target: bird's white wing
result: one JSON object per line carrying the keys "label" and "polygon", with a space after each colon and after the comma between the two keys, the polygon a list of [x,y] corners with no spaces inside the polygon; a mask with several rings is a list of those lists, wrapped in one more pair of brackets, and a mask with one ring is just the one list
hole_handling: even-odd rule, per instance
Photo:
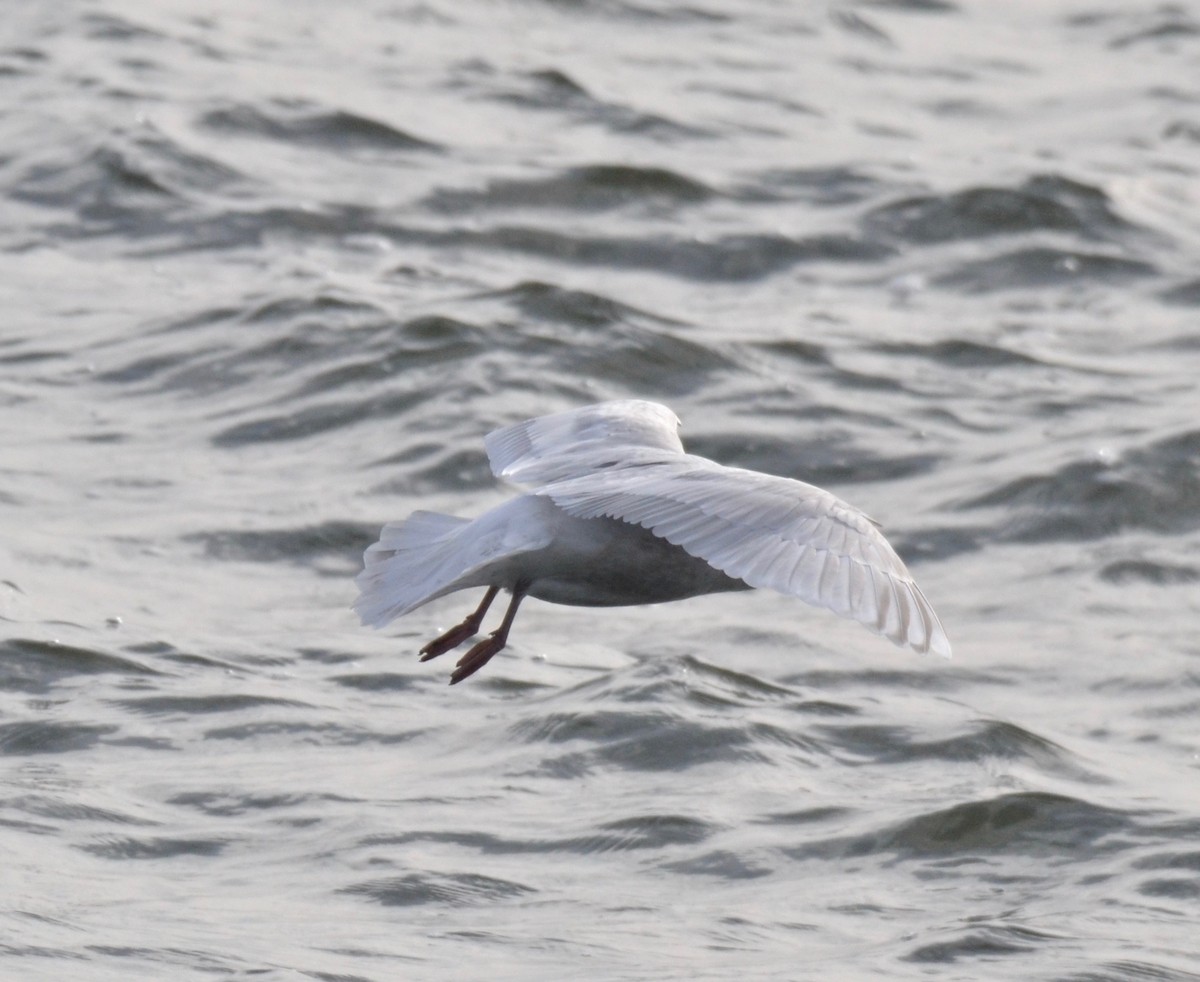
{"label": "bird's white wing", "polygon": [[777,590],[855,620],[900,645],[949,657],[950,645],[942,625],[905,566],[872,521],[861,512],[826,491],[798,481],[725,466],[692,455],[660,453],[659,457],[559,479],[549,476],[533,493],[547,497],[568,513],[580,518],[613,517],[644,527],[750,586]]}
{"label": "bird's white wing", "polygon": [[496,430],[485,436],[485,444],[492,469],[496,476],[527,486],[543,484],[616,466],[628,466],[643,461],[660,461],[684,453],[677,433],[679,422],[672,410],[657,403],[635,400],[608,402],[532,419]]}

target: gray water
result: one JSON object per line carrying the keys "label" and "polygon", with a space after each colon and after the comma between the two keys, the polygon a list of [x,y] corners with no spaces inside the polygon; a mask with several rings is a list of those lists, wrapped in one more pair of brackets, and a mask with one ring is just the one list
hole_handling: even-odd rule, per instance
{"label": "gray water", "polygon": [[[1200,980],[1200,328],[1200,9],[1194,4],[964,0],[425,2],[83,0],[7,6],[0,50],[0,301],[0,803],[0,978],[17,980],[774,979]],[[481,435],[516,419],[621,396],[658,399],[675,409],[694,453],[827,486],[880,520],[946,623],[956,658],[920,658],[796,600],[758,592],[610,611],[525,604],[508,650],[462,686],[447,687],[450,657],[420,665],[415,652],[479,599],[457,594],[373,634],[349,612],[362,551],[384,523],[425,507],[471,516],[511,494],[489,475]]]}

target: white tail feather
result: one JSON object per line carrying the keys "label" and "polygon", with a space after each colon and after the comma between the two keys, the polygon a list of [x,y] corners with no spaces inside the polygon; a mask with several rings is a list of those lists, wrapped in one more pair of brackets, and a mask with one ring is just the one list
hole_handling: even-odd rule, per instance
{"label": "white tail feather", "polygon": [[417,511],[405,520],[384,526],[379,541],[369,546],[364,555],[364,569],[355,580],[361,594],[354,607],[364,625],[379,627],[446,592],[446,588],[463,570],[458,562],[447,570],[447,559],[455,556],[452,541],[468,520],[429,511]]}

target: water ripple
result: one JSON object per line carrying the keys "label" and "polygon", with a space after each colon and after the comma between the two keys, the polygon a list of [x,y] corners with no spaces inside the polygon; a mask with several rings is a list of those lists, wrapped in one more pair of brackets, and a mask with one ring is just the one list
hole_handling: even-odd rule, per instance
{"label": "water ripple", "polygon": [[937,856],[965,856],[1014,853],[1034,857],[1059,857],[1083,849],[1097,850],[1108,836],[1136,828],[1135,818],[1123,812],[1093,804],[1077,798],[1043,792],[1012,792],[921,814],[874,833],[811,842],[790,852],[798,858],[855,857],[888,852],[907,859]]}
{"label": "water ripple", "polygon": [[452,906],[469,906],[501,902],[536,893],[534,888],[517,882],[471,873],[433,875],[414,873],[399,876],[374,879],[343,888],[341,893],[362,897],[385,906],[413,906],[427,904],[444,904]]}
{"label": "water ripple", "polygon": [[955,240],[1038,232],[1073,233],[1088,239],[1108,240],[1123,238],[1133,227],[1116,214],[1109,199],[1101,189],[1054,175],[1039,175],[1028,179],[1015,188],[972,187],[945,196],[929,195],[903,199],[869,211],[864,219],[866,228],[873,233],[897,237],[919,244],[932,244]]}
{"label": "water ripple", "polygon": [[601,211],[632,206],[654,209],[698,204],[713,199],[715,192],[697,180],[662,168],[634,167],[623,165],[592,165],[574,168],[541,178],[495,181],[480,191],[440,190],[429,196],[421,205],[435,211],[450,213],[474,213],[484,209],[545,209],[586,212]]}
{"label": "water ripple", "polygon": [[1014,541],[1092,540],[1109,537],[1128,529],[1142,529],[1162,533],[1185,533],[1200,528],[1200,431],[1191,431],[1163,438],[1127,452],[1114,461],[1100,460],[1070,461],[1048,474],[1022,476],[990,492],[959,504],[963,510],[1003,507],[1011,514],[1001,537]]}
{"label": "water ripple", "polygon": [[303,100],[274,100],[268,108],[244,104],[235,104],[209,110],[200,117],[198,124],[220,134],[276,140],[289,145],[309,146],[340,154],[363,150],[401,152],[439,150],[435,143],[414,136],[388,124],[352,112],[325,109]]}
{"label": "water ripple", "polygon": [[93,649],[26,638],[10,638],[0,642],[0,689],[44,694],[71,677],[84,675],[115,674],[121,676],[157,676],[159,672],[144,662]]}

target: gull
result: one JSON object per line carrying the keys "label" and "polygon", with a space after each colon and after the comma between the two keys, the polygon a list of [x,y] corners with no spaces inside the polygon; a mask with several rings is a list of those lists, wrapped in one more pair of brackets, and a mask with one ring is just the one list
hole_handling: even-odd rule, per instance
{"label": "gull", "polygon": [[424,510],[384,527],[378,541],[366,549],[355,610],[365,625],[381,627],[431,601],[462,589],[485,588],[481,603],[464,620],[420,649],[421,661],[432,659],[477,636],[488,608],[502,589],[512,596],[498,628],[465,652],[450,677],[453,685],[474,674],[505,646],[518,608],[525,597],[572,606],[619,606],[658,603],[725,591],[768,588],[854,620],[900,646],[950,657],[950,644],[937,615],[875,522],[831,493],[799,481],[720,464],[685,452],[678,435],[679,420],[668,407],[647,401],[621,399],[520,422],[491,432],[483,439],[494,475],[530,490],[471,520]]}

